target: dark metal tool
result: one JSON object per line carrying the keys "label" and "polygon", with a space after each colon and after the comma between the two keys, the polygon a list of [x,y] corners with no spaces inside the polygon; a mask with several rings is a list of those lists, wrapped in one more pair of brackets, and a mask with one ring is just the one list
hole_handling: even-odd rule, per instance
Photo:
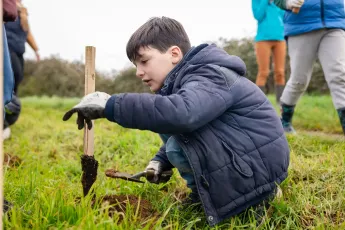
{"label": "dark metal tool", "polygon": [[[126,173],[117,171],[113,169],[107,169],[105,173],[106,176],[109,177],[117,179],[123,179],[129,181],[141,183],[145,183],[143,182],[145,181],[139,180],[143,177],[149,180],[151,180],[154,176],[154,171],[152,170],[147,170],[137,173],[133,175]],[[157,183],[164,183],[168,181],[172,175],[174,173],[171,171],[173,170],[163,171]]]}

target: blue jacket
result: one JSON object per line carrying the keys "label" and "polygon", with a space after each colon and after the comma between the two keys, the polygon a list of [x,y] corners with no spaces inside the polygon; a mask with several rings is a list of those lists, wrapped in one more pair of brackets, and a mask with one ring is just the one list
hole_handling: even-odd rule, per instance
{"label": "blue jacket", "polygon": [[290,11],[286,11],[284,19],[285,27],[285,36],[290,36],[297,35],[320,29],[324,28],[328,28],[330,29],[334,28],[341,29],[345,30],[345,19],[344,0],[306,0],[302,6],[299,13],[295,14]]}
{"label": "blue jacket", "polygon": [[[286,178],[289,162],[289,147],[280,121],[274,108],[259,88],[245,77],[246,68],[244,62],[238,57],[229,55],[223,50],[213,45],[203,44],[190,50],[179,64],[169,73],[161,90],[156,94],[148,94],[128,93],[113,95],[106,104],[105,113],[107,119],[125,127],[172,135],[184,151],[193,171],[197,187],[209,224],[214,225],[226,218],[235,215],[266,198],[273,189]],[[156,155],[162,159],[166,159],[164,144]]]}
{"label": "blue jacket", "polygon": [[262,41],[277,40],[279,41],[284,40],[284,27],[283,18],[285,11],[277,7],[273,2],[271,3],[266,0],[252,0],[252,8],[253,14],[257,22],[257,33],[254,41]]}
{"label": "blue jacket", "polygon": [[19,55],[23,55],[25,52],[25,44],[27,39],[27,35],[28,33],[23,30],[20,23],[20,17],[18,16],[17,20],[13,22],[9,22],[5,23],[5,27],[7,35],[8,44],[10,51],[14,52]]}

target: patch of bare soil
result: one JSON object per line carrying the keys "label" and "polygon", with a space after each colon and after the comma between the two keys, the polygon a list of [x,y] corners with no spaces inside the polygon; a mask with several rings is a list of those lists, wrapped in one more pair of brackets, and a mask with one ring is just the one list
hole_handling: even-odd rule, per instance
{"label": "patch of bare soil", "polygon": [[101,203],[102,206],[110,206],[109,211],[109,216],[111,217],[116,213],[121,213],[120,217],[120,221],[122,221],[127,212],[127,208],[131,208],[132,212],[130,213],[136,213],[137,211],[137,217],[138,217],[142,220],[146,220],[157,216],[157,212],[153,209],[152,204],[148,201],[144,199],[141,199],[133,195],[107,195],[105,196],[104,196],[99,199]]}

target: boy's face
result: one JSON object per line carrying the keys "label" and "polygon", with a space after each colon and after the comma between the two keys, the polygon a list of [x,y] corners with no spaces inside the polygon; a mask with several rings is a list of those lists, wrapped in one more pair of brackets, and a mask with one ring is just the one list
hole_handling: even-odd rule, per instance
{"label": "boy's face", "polygon": [[165,53],[161,53],[158,49],[149,46],[147,47],[141,47],[138,51],[138,55],[134,63],[137,69],[136,76],[142,80],[147,86],[149,86],[151,91],[156,92],[162,88],[165,79],[168,74],[174,67],[183,57],[183,55],[179,47],[175,46],[170,47]]}

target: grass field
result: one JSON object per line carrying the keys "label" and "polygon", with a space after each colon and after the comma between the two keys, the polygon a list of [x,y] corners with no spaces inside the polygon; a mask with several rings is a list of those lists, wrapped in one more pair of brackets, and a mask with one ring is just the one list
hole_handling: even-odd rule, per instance
{"label": "grass field", "polygon": [[[161,141],[157,135],[146,131],[124,129],[113,123],[105,121],[96,121],[95,136],[95,157],[99,163],[97,180],[94,187],[97,197],[108,195],[135,195],[143,205],[147,200],[155,216],[145,218],[140,215],[140,209],[134,205],[128,205],[123,213],[115,213],[112,217],[108,215],[111,209],[109,205],[103,204],[91,208],[92,201],[89,196],[79,202],[75,199],[82,196],[80,155],[83,151],[83,132],[77,129],[74,119],[67,122],[62,121],[63,113],[74,105],[79,99],[43,98],[22,98],[23,109],[21,117],[12,128],[12,137],[4,142],[5,153],[18,157],[23,161],[18,165],[5,167],[5,180],[4,187],[6,199],[14,204],[10,218],[5,216],[5,229],[209,229],[203,213],[181,212],[177,208],[180,200],[187,190],[183,181],[176,172],[172,179],[166,184],[157,185],[148,183],[141,184],[108,178],[104,175],[105,169],[112,168],[131,173],[142,171],[159,148]],[[288,136],[291,153],[291,159],[288,177],[281,186],[283,193],[283,199],[272,202],[274,210],[272,215],[261,229],[345,229],[345,144],[338,118],[329,96],[304,96],[297,107],[294,123],[298,136]],[[250,229],[255,227],[254,221],[249,216],[242,215],[225,221],[212,229]]]}

